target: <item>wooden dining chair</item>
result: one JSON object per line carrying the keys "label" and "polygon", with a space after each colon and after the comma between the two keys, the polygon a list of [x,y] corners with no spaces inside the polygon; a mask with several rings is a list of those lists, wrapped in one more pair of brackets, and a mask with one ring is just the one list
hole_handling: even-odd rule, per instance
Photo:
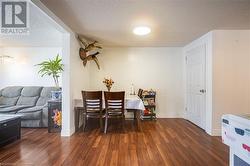
{"label": "wooden dining chair", "polygon": [[104,110],[103,112],[102,103],[102,91],[82,91],[82,95],[84,111],[84,123],[83,130],[84,132],[87,124],[88,117],[89,118],[99,118],[100,128],[102,131],[103,126]]}
{"label": "wooden dining chair", "polygon": [[125,92],[123,91],[121,92],[104,92],[105,104],[105,126],[104,133],[107,133],[108,121],[109,118],[121,118],[122,120],[122,126],[124,131],[125,116],[124,111],[124,104]]}
{"label": "wooden dining chair", "polygon": [[141,98],[142,98],[143,90],[144,89],[140,89],[139,88],[138,93],[137,95]]}

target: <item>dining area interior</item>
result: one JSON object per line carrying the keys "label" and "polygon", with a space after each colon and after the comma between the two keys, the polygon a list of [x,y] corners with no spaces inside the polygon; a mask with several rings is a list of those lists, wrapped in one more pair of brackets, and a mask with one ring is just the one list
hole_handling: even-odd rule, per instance
{"label": "dining area interior", "polygon": [[[147,104],[145,107],[143,100],[145,98],[145,94],[151,99],[147,98],[147,102],[150,100],[155,100],[155,96],[156,92],[150,91],[150,96],[147,90],[143,92],[141,88],[136,95],[132,86],[131,93],[128,94],[123,91],[110,91],[112,87],[108,88],[109,91],[82,91],[82,99],[76,99],[75,102],[78,103],[74,110],[75,112],[75,121],[76,131],[86,131],[86,128],[96,122],[99,126],[100,132],[104,132],[106,134],[108,131],[109,126],[112,126],[113,118],[116,123],[120,123],[120,128],[123,133],[125,130],[125,120],[133,120],[136,128],[137,126],[137,130],[140,130],[140,124],[141,116],[149,105]],[[155,115],[155,110],[151,109],[151,112],[147,112],[147,116],[150,117],[149,120]],[[151,102],[150,107],[155,107],[155,102]],[[93,123],[89,123],[91,119],[96,119],[91,121]]]}
{"label": "dining area interior", "polygon": [[[250,92],[250,0],[189,0],[147,0],[143,1],[123,0],[73,0],[28,0],[8,2],[0,0],[1,12],[13,10],[2,15],[8,26],[5,31],[0,31],[0,165],[83,166],[114,166],[240,166],[249,166],[250,160],[249,128]],[[20,34],[1,34],[5,32],[13,32],[9,23],[19,16],[27,16],[25,24],[28,33]],[[14,12],[23,8],[20,15]]]}

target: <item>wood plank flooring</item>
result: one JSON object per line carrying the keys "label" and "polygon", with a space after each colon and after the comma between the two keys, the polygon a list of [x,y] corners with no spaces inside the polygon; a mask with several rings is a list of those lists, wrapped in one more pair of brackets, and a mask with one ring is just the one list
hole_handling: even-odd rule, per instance
{"label": "wood plank flooring", "polygon": [[5,165],[47,165],[45,166],[54,165],[76,166],[79,165],[89,166],[96,165],[112,165],[127,166],[131,165],[150,166],[159,166],[163,165],[174,166],[228,166],[229,157],[229,148],[221,143],[220,137],[212,137],[208,135],[198,127],[187,121],[182,119],[159,119],[156,121],[142,121],[140,131],[132,121],[126,121],[125,130],[124,132],[118,122],[112,121],[107,134],[100,133],[98,127],[92,121],[90,126],[85,133],[79,132],[69,138],[65,137],[61,137],[57,134],[47,133],[47,129],[22,129],[22,139],[0,149],[0,166]]}

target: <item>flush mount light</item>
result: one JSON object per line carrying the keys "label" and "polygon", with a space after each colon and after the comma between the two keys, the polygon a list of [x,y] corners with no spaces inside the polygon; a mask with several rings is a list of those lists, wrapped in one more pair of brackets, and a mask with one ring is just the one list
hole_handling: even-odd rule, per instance
{"label": "flush mount light", "polygon": [[144,26],[138,26],[140,27],[135,27],[133,30],[133,32],[134,34],[142,36],[145,35],[149,34],[151,31],[152,30],[148,27]]}

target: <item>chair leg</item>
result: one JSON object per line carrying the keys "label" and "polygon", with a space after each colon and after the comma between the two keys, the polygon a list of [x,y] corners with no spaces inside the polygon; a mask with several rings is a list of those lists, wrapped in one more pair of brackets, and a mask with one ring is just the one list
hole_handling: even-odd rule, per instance
{"label": "chair leg", "polygon": [[83,131],[85,132],[87,121],[87,114],[84,114],[84,122]]}
{"label": "chair leg", "polygon": [[105,128],[104,132],[106,135],[107,131],[108,119],[108,118],[107,114],[105,117]]}
{"label": "chair leg", "polygon": [[100,131],[102,131],[103,127],[103,119],[101,115],[100,120]]}
{"label": "chair leg", "polygon": [[[79,114],[80,110],[76,108],[74,108],[75,114],[75,131],[77,132],[79,129]],[[42,120],[41,119],[41,121],[42,121]]]}
{"label": "chair leg", "polygon": [[134,112],[134,120],[138,119],[137,118],[136,115],[137,111],[136,110],[132,111]]}
{"label": "chair leg", "polygon": [[122,120],[122,126],[124,132],[125,130],[125,115],[123,115]]}
{"label": "chair leg", "polygon": [[137,114],[136,118],[137,128],[139,132],[140,130],[140,112],[136,112],[136,116]]}

